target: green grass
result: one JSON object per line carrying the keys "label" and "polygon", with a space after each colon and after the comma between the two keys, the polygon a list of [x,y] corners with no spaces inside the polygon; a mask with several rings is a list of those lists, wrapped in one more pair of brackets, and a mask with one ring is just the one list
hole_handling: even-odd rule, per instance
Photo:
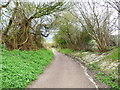
{"label": "green grass", "polygon": [[[56,50],[64,54],[66,54],[72,56],[80,57],[84,57],[88,54],[83,54],[85,53],[82,53],[87,51],[81,50],[73,50],[69,48],[65,49],[56,48]],[[87,53],[91,54],[93,52],[88,51],[87,52]]]}
{"label": "green grass", "polygon": [[[109,60],[110,59],[114,61],[115,60],[120,60],[120,48],[116,48],[110,51],[109,52],[109,53],[111,53],[104,58]],[[108,52],[107,52],[107,53],[108,53]]]}
{"label": "green grass", "polygon": [[81,57],[85,57],[86,55],[81,53],[77,56]]}
{"label": "green grass", "polygon": [[2,88],[25,88],[31,81],[36,79],[38,75],[42,73],[43,72],[45,68],[44,67],[48,65],[51,61],[53,57],[53,55],[52,51],[43,49],[41,49],[37,51],[17,51],[19,50],[8,51],[4,49],[3,48],[2,57]]}
{"label": "green grass", "polygon": [[108,75],[106,75],[106,74],[102,72],[98,72],[96,77],[99,81],[108,85],[112,87],[113,89],[114,90],[120,90],[120,86],[117,84],[120,83],[120,78],[117,77],[119,76],[115,75],[117,74],[111,73]]}
{"label": "green grass", "polygon": [[87,67],[91,70],[96,70],[96,71],[100,69],[99,65],[98,67],[98,62],[94,62],[94,63],[88,65]]}
{"label": "green grass", "polygon": [[100,67],[99,67],[97,62],[96,62],[92,64],[90,64],[87,66],[90,70],[94,70],[91,72],[96,71],[96,79],[100,82],[104,83],[109,86],[110,86],[115,90],[120,90],[120,86],[118,86],[118,83],[120,83],[120,78],[118,78],[119,73],[111,72],[108,73],[110,74],[107,74],[100,70]]}
{"label": "green grass", "polygon": [[72,51],[72,49],[59,49],[58,51],[64,54],[70,54]]}

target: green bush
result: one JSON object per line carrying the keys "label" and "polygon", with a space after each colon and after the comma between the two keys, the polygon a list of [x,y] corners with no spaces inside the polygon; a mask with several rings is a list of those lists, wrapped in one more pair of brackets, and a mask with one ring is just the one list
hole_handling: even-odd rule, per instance
{"label": "green bush", "polygon": [[20,51],[18,50],[8,51],[4,49],[2,51],[2,88],[25,88],[31,81],[36,79],[38,75],[42,73],[44,69],[44,67],[48,65],[51,61],[53,57],[53,53],[49,50],[41,49],[37,51]]}

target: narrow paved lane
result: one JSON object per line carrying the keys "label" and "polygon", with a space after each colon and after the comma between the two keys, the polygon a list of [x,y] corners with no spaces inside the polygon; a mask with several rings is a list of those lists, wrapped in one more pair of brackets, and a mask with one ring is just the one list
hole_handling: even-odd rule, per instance
{"label": "narrow paved lane", "polygon": [[84,72],[83,68],[77,63],[69,57],[62,54],[54,50],[53,50],[55,57],[54,55],[54,59],[51,63],[46,69],[44,73],[39,76],[38,75],[38,79],[32,82],[32,84],[27,87],[30,88],[95,88],[94,84],[88,79]]}

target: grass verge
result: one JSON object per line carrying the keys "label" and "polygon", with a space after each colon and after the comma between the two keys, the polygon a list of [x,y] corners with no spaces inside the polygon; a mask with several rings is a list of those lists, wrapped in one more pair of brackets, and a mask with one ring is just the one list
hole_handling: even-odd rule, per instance
{"label": "grass verge", "polygon": [[43,49],[41,49],[37,51],[17,51],[19,50],[8,51],[4,49],[3,48],[2,55],[2,88],[25,88],[29,83],[37,78],[37,76],[43,72],[45,68],[44,67],[48,65],[51,61],[53,57],[53,55],[52,51]]}
{"label": "grass verge", "polygon": [[120,60],[120,48],[116,48],[106,53],[111,53],[104,58],[109,60],[110,58],[112,61],[119,60]]}
{"label": "grass verge", "polygon": [[[87,67],[91,72],[95,72],[96,73],[95,78],[100,82],[104,83],[109,86],[113,88],[115,90],[120,90],[120,86],[118,84],[120,83],[120,79],[119,74],[117,71],[112,71],[108,73],[107,71],[107,73],[102,71],[100,66],[98,65],[102,62],[108,61],[111,62],[118,62],[116,61],[120,60],[120,48],[114,48],[113,50],[106,52],[106,56],[103,58],[104,59],[97,62],[91,63],[93,64],[88,64]],[[80,51],[73,51],[70,49],[58,49],[59,52],[72,56],[79,57],[85,57],[86,55],[82,53],[84,52]],[[109,64],[106,66],[109,67]],[[90,54],[89,52],[88,54]]]}
{"label": "grass verge", "polygon": [[58,51],[64,54],[65,54],[69,55],[72,51],[72,49],[58,49]]}
{"label": "grass verge", "polygon": [[96,76],[96,77],[100,82],[105,83],[105,84],[110,86],[115,90],[120,90],[120,86],[118,84],[120,80],[120,77],[119,79],[117,74],[116,76],[116,74],[111,72],[112,73],[106,74],[103,72],[98,72]]}

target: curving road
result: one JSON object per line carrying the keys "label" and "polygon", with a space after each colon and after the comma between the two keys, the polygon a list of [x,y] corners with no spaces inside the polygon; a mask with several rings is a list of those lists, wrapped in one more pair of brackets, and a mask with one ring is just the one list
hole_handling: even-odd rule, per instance
{"label": "curving road", "polygon": [[28,88],[95,88],[95,85],[89,80],[87,75],[85,73],[84,69],[77,63],[71,58],[58,52],[55,50],[53,50],[54,54],[54,59],[51,63],[46,69],[44,72],[44,73],[39,76],[38,75],[38,79],[32,82],[31,85],[28,86]]}

